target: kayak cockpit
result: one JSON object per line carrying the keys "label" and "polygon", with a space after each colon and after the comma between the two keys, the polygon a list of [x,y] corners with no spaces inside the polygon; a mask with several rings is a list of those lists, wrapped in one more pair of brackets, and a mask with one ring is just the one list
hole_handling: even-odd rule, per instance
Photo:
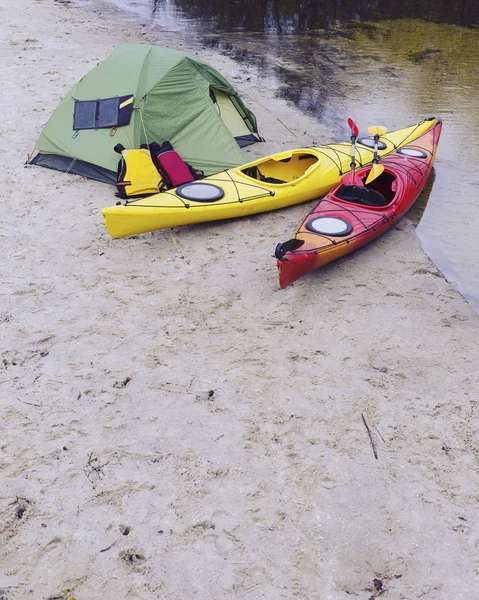
{"label": "kayak cockpit", "polygon": [[[335,194],[338,199],[343,200],[357,204],[374,207],[384,207],[390,204],[396,195],[397,187],[396,177],[388,172],[384,171],[381,175],[365,186],[341,185]],[[364,176],[363,181],[366,181],[366,176]]]}
{"label": "kayak cockpit", "polygon": [[252,179],[258,181],[275,184],[284,184],[289,183],[302,177],[308,172],[308,170],[319,162],[319,158],[314,154],[302,151],[298,152],[294,152],[283,153],[258,162],[252,165],[251,164],[240,170],[243,174]]}
{"label": "kayak cockpit", "polygon": [[337,191],[335,195],[338,199],[367,206],[378,207],[384,207],[389,203],[381,193],[368,187],[364,187],[351,185],[342,185]]}

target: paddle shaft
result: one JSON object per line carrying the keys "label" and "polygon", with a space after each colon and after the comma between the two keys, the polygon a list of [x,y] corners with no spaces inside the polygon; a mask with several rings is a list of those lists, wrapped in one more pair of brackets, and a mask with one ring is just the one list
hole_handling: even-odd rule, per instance
{"label": "paddle shaft", "polygon": [[355,147],[356,137],[353,132],[351,138],[351,142],[352,146],[351,151],[351,161],[350,166],[353,173],[354,173],[356,165],[355,158]]}
{"label": "paddle shaft", "polygon": [[374,152],[372,164],[377,164],[379,160],[378,157],[378,156],[379,134],[377,132],[374,136]]}
{"label": "paddle shaft", "polygon": [[352,119],[348,117],[348,124],[351,130],[351,161],[350,165],[351,171],[342,177],[341,181],[346,185],[354,185],[363,186],[363,182],[355,173],[356,164],[355,157],[355,146],[356,140],[359,134],[358,128]]}
{"label": "paddle shaft", "polygon": [[368,128],[369,133],[374,134],[374,150],[373,154],[372,167],[369,173],[365,183],[367,185],[375,179],[381,175],[384,170],[383,166],[378,164],[379,162],[378,152],[379,140],[380,136],[385,134],[388,130],[383,126],[372,126]]}

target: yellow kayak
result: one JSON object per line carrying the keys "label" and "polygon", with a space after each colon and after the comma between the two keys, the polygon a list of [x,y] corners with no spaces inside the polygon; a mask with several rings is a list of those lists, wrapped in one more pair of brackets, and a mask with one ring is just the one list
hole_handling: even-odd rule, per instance
{"label": "yellow kayak", "polygon": [[[117,238],[188,224],[246,216],[290,206],[318,198],[328,193],[350,169],[351,157],[351,142],[284,151],[205,178],[146,198],[132,200],[102,210],[106,226],[111,236]],[[385,156],[422,135],[436,124],[437,118],[428,118],[413,126],[390,132],[380,138],[379,155]],[[356,142],[356,167],[359,168],[370,164],[373,158],[373,139],[360,136]]]}

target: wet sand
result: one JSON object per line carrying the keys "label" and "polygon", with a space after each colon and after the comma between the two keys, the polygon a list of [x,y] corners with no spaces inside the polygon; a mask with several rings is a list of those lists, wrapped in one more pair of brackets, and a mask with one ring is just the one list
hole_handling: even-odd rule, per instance
{"label": "wet sand", "polygon": [[267,90],[240,65],[211,51],[194,48],[176,33],[155,34],[111,19],[109,14],[86,13],[65,2],[20,2],[3,6],[2,73],[5,112],[0,131],[4,165],[1,238],[3,251],[0,321],[2,348],[0,444],[0,600],[60,598],[80,600],[249,599],[368,600],[384,588],[387,600],[469,600],[479,596],[478,453],[479,432],[478,401],[479,317],[429,261],[405,220],[373,245],[280,291],[273,254],[276,242],[287,239],[311,205],[234,221],[165,231],[114,241],[107,234],[99,210],[115,201],[112,188],[74,176],[23,165],[45,121],[70,86],[122,41],[156,43],[195,52],[230,79],[256,114],[267,143],[254,146],[246,156],[256,156],[295,146],[329,142],[330,132]]}

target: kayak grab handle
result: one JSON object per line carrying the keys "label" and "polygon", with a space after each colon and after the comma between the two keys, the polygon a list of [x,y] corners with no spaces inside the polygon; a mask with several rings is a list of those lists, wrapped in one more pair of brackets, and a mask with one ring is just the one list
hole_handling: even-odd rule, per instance
{"label": "kayak grab handle", "polygon": [[283,260],[286,253],[293,251],[299,248],[304,244],[304,240],[296,239],[298,238],[294,238],[282,243],[278,243],[275,249],[275,257],[279,260]]}

